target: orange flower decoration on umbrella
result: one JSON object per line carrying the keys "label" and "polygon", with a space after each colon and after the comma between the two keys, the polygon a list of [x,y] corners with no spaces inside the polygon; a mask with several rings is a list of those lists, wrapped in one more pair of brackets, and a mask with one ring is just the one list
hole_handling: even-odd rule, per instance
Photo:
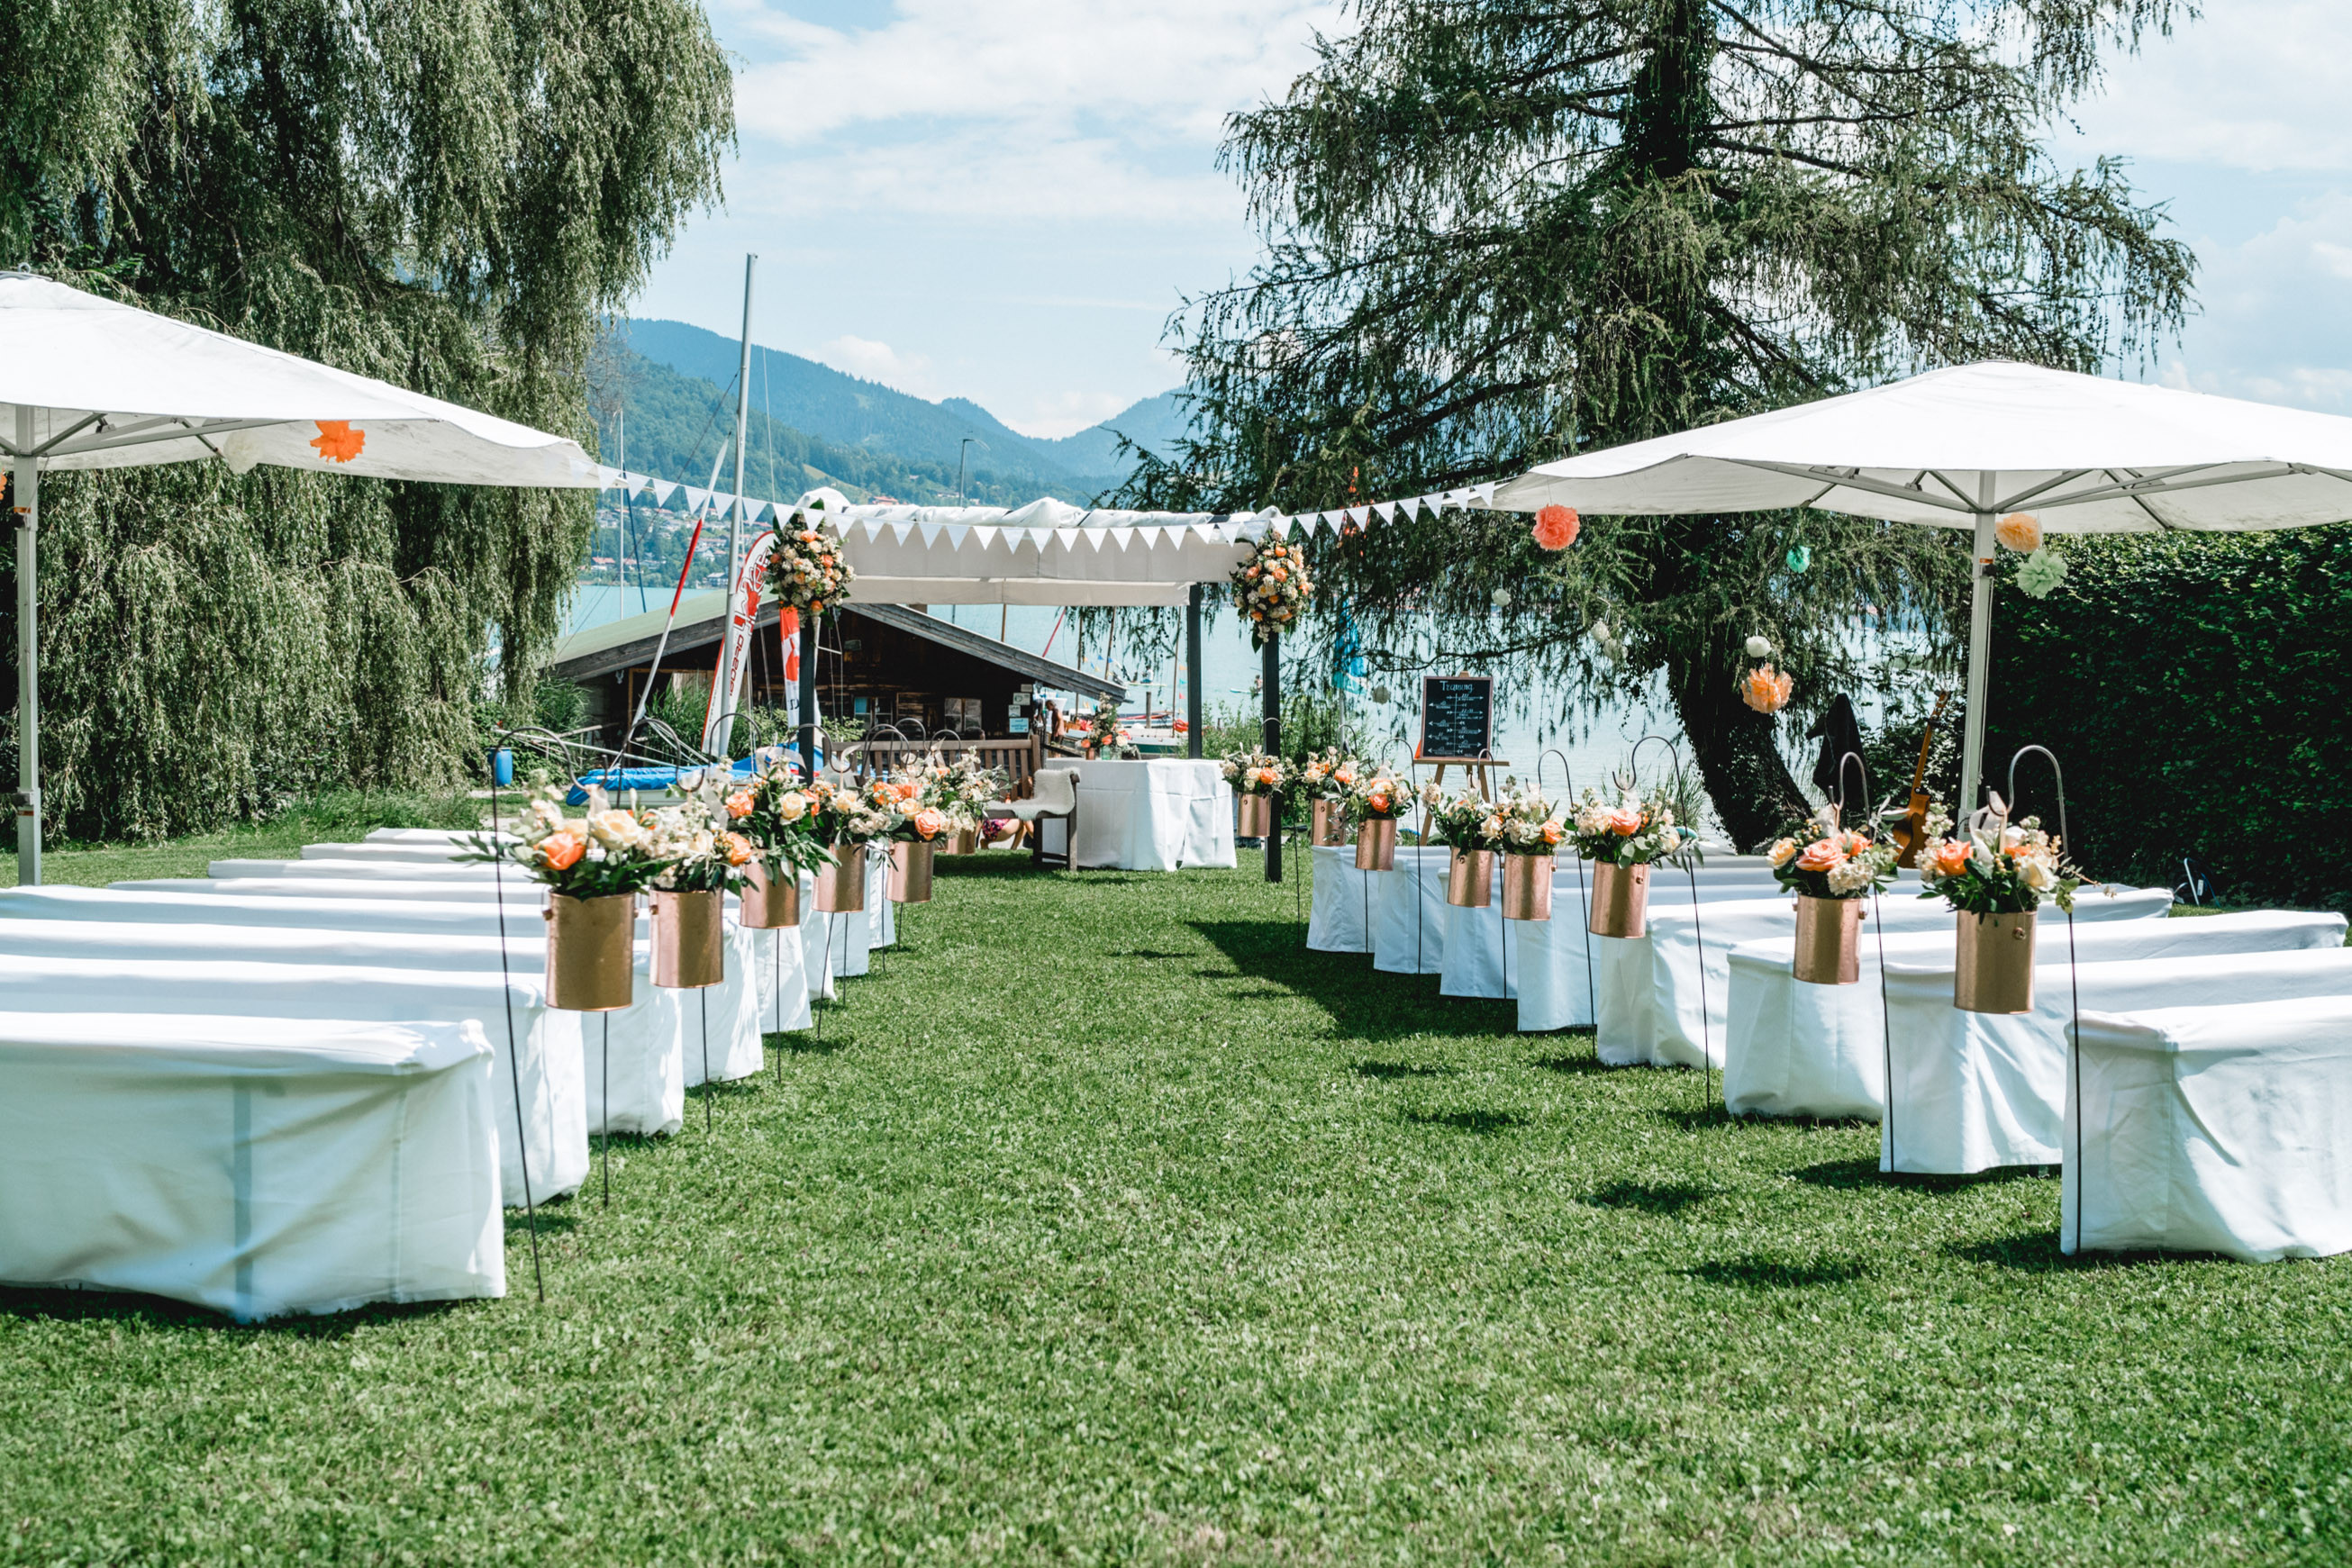
{"label": "orange flower decoration on umbrella", "polygon": [[1563,505],[1552,504],[1538,510],[1533,530],[1533,537],[1539,547],[1549,551],[1564,550],[1573,544],[1580,530],[1580,520],[1577,511]]}
{"label": "orange flower decoration on umbrella", "polygon": [[1748,672],[1743,678],[1741,685],[1741,699],[1755,711],[1769,715],[1780,711],[1791,698],[1794,678],[1788,674],[1777,672],[1772,664],[1767,664]]}
{"label": "orange flower decoration on umbrella", "polygon": [[325,461],[335,463],[349,462],[361,455],[365,442],[365,432],[352,427],[348,421],[326,420],[315,422],[320,434],[310,442]]}

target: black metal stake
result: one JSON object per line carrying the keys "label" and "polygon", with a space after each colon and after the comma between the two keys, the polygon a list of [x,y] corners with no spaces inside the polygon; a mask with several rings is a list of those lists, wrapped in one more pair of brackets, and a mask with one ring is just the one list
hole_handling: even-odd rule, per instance
{"label": "black metal stake", "polygon": [[612,1134],[612,1118],[609,1092],[609,1055],[610,1011],[601,1014],[603,1032],[601,1063],[603,1105],[601,1156],[603,1188],[603,1206],[609,1209],[610,1197],[610,1142]]}
{"label": "black metal stake", "polygon": [[[523,1119],[520,1084],[519,1049],[514,1020],[503,897],[503,856],[494,858],[494,895],[497,901],[502,980],[509,1049],[510,1082],[513,1091],[518,1136],[517,1155],[526,1198],[527,1225],[531,1246],[536,1291],[539,1301],[544,1301],[544,1285],[536,1226],[535,1208],[528,1166],[527,1135]],[[493,758],[490,768],[493,844],[501,837],[496,764]]]}
{"label": "black metal stake", "polygon": [[705,1092],[706,1121],[706,1134],[711,1130],[712,1107],[712,1083],[710,1071],[709,1048],[709,1043],[707,1005],[707,988],[698,988],[698,998],[701,1025],[701,1052],[705,1076],[702,1084]]}

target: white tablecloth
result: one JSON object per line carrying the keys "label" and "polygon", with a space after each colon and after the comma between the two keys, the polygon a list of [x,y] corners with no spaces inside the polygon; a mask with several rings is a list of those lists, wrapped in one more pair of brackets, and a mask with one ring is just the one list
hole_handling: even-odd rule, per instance
{"label": "white tablecloth", "polygon": [[[0,991],[12,1013],[86,1013],[100,998],[108,1012],[348,1020],[379,1023],[478,1021],[498,1057],[493,1072],[503,1190],[509,1206],[524,1202],[523,1165],[518,1155],[515,1083],[519,1075],[522,1103],[520,1151],[527,1152],[531,1197],[541,1200],[575,1191],[588,1173],[588,1155],[581,1015],[547,1009],[541,978],[320,965],[171,959],[24,957],[0,955]],[[518,1057],[509,1068],[507,1019],[510,1000]]]}
{"label": "white tablecloth", "polygon": [[1368,873],[1371,894],[1372,950],[1375,969],[1394,973],[1437,973],[1443,970],[1446,925],[1444,894],[1450,852],[1444,848],[1399,845],[1394,852],[1393,871]]}
{"label": "white tablecloth", "polygon": [[[489,862],[456,862],[438,856],[425,859],[307,859],[283,860],[235,858],[211,861],[206,874],[213,879],[287,878],[293,879],[493,882],[500,876],[502,869]],[[520,869],[509,866],[503,870],[504,878],[537,887]]]}
{"label": "white tablecloth", "polygon": [[[1792,978],[1793,936],[1744,944],[1730,952],[1725,1089],[1727,1103],[1734,1114],[1878,1119],[1884,1101],[1884,1061],[1889,1045],[1878,977],[1880,941],[1864,931],[1860,983],[1843,986],[1801,983]],[[2196,954],[2340,947],[2347,925],[2340,915],[2263,911],[2192,918],[2084,923],[2076,931],[2077,950],[2095,960]],[[1887,936],[1883,946],[1890,963],[1949,966],[1956,949],[1952,918],[1948,909],[1940,927]],[[2156,894],[2125,894],[2153,901]]]}
{"label": "white tablecloth", "polygon": [[[1517,977],[1519,991],[1518,1029],[1532,1031],[1596,1026],[1593,984],[1601,985],[1606,998],[1609,981],[1604,961],[1615,956],[1621,983],[1633,972],[1634,961],[1619,950],[1638,949],[1642,967],[1647,964],[1648,938],[1625,940],[1591,936],[1588,930],[1591,870],[1571,858],[1559,862],[1554,879],[1552,920],[1530,924],[1520,938],[1524,964]],[[1703,903],[1718,903],[1757,897],[1752,874],[1721,872],[1699,883],[1698,894]],[[1649,904],[1652,914],[1689,903],[1689,884],[1678,875],[1654,880]]]}
{"label": "white tablecloth", "polygon": [[[1234,867],[1234,797],[1216,761],[1181,759],[1096,761],[1049,758],[1042,766],[1076,770],[1076,866],[1166,871],[1185,867]],[[1059,852],[1066,825],[1058,820],[1039,823],[1048,852]]]}
{"label": "white tablecloth", "polygon": [[1380,873],[1358,871],[1354,864],[1354,847],[1350,844],[1343,847],[1316,846],[1311,851],[1312,890],[1306,946],[1312,950],[1345,953],[1368,952],[1365,937],[1366,917],[1370,908],[1372,882]]}
{"label": "white tablecloth", "polygon": [[[1526,967],[1519,945],[1528,926],[1549,922],[1506,921],[1502,916],[1503,856],[1496,855],[1491,875],[1488,904],[1482,909],[1448,904],[1440,989],[1442,996],[1488,998],[1515,998]],[[1557,867],[1554,872],[1554,918],[1559,915]]]}
{"label": "white tablecloth", "polygon": [[2252,1261],[2334,1255],[2352,1249],[2352,996],[2158,1009],[2116,1015],[2086,1011],[2081,1021],[2080,1099],[2069,1096],[2061,1212],[2062,1250],[2158,1249],[2217,1252]]}
{"label": "white tablecloth", "polygon": [[399,863],[455,863],[456,856],[469,852],[469,848],[448,839],[427,841],[373,841],[356,843],[320,842],[300,847],[299,858],[305,862],[324,861],[376,864]]}
{"label": "white tablecloth", "polygon": [[[2043,934],[2037,957],[2035,1011],[2017,1016],[1964,1013],[1951,1006],[1951,966],[1885,964],[1894,1048],[1889,1114],[1882,1123],[1882,1169],[1959,1175],[2004,1166],[2059,1164],[2062,1158],[2069,1030],[2074,1000],[2062,928]],[[2074,970],[2084,1011],[2139,1012],[2182,1006],[2214,1006],[2352,994],[2352,950],[2337,948],[2162,957],[2116,962],[2083,962]]]}
{"label": "white tablecloth", "polygon": [[294,1312],[331,1313],[369,1303],[502,1296],[505,1284],[493,1049],[477,1023],[362,1024],[255,1018],[6,1012],[0,1023],[0,1282],[144,1291],[200,1304],[245,1322]]}

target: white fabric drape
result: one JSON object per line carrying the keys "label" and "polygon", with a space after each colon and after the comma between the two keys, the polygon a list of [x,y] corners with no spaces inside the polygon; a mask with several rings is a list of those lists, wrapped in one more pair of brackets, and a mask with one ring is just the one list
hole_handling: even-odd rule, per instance
{"label": "white fabric drape", "polygon": [[1393,853],[1393,871],[1370,873],[1373,967],[1384,972],[1416,974],[1439,973],[1444,966],[1446,905],[1444,896],[1449,852],[1442,848],[1398,845]]}
{"label": "white fabric drape", "polygon": [[1380,873],[1358,871],[1354,863],[1354,847],[1314,846],[1311,851],[1312,887],[1306,946],[1314,951],[1362,954],[1369,951],[1365,926],[1371,903],[1371,879]]}
{"label": "white fabric drape", "polygon": [[[1234,796],[1217,763],[1206,760],[1158,759],[1046,762],[1045,767],[1067,768],[1076,772],[1076,851],[1073,861],[1078,867],[1168,871],[1187,867],[1231,868],[1235,865]],[[1049,852],[1059,852],[1067,824],[1053,820],[1037,824]]]}

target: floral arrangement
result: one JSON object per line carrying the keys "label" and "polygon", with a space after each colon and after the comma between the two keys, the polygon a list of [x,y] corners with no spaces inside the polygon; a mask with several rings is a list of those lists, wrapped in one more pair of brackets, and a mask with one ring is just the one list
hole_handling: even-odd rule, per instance
{"label": "floral arrangement", "polygon": [[887,779],[876,779],[863,789],[837,786],[820,780],[806,787],[812,801],[812,831],[821,843],[831,845],[866,843],[888,837],[898,813],[896,794],[879,800],[873,798],[876,790],[889,784]]}
{"label": "floral arrangement", "polygon": [[1423,786],[1420,798],[1428,810],[1431,840],[1465,852],[1497,851],[1506,848],[1506,821],[1496,805],[1482,799],[1475,790],[1467,789],[1448,800],[1438,787],[1433,783]]}
{"label": "floral arrangement", "polygon": [[835,863],[828,846],[816,836],[815,797],[802,786],[796,768],[781,763],[755,776],[751,782],[728,792],[722,805],[731,828],[751,841],[772,864],[813,872]]}
{"label": "floral arrangement", "polygon": [[749,880],[748,865],[759,855],[759,849],[746,834],[719,826],[723,809],[715,804],[709,790],[698,790],[678,804],[652,811],[647,825],[655,854],[665,863],[654,884],[658,890],[675,892],[740,892]]}
{"label": "floral arrangement", "polygon": [[495,841],[478,834],[465,840],[468,851],[456,858],[471,862],[509,862],[556,894],[577,899],[635,894],[653,885],[667,867],[656,839],[650,814],[612,808],[604,790],[592,787],[585,814],[578,819],[564,816],[564,787],[556,784],[530,801],[515,838]]}
{"label": "floral arrangement", "polygon": [[776,544],[769,559],[768,580],[770,588],[783,603],[814,615],[845,597],[856,574],[844,557],[838,534],[822,515],[812,516],[810,511],[796,511],[775,525]]}
{"label": "floral arrangement", "polygon": [[1387,773],[1381,771],[1362,781],[1345,796],[1344,814],[1349,825],[1360,827],[1364,822],[1392,819],[1401,815],[1412,802],[1413,796],[1404,784]]}
{"label": "floral arrangement", "polygon": [[1097,701],[1090,721],[1087,744],[1095,748],[1099,756],[1106,758],[1117,758],[1129,749],[1124,744],[1125,732],[1120,724],[1116,700],[1107,697]]}
{"label": "floral arrangement", "polygon": [[1288,768],[1282,759],[1264,752],[1238,752],[1221,758],[1221,768],[1225,779],[1239,795],[1270,795],[1283,789],[1287,782]]}
{"label": "floral arrangement", "polygon": [[1589,862],[1628,866],[1664,862],[1686,867],[1696,860],[1696,838],[1675,825],[1673,811],[1662,796],[1643,798],[1629,789],[1613,806],[1588,789],[1577,804],[1572,820],[1572,838],[1579,855]]}
{"label": "floral arrangement", "polygon": [[1289,784],[1292,790],[1304,800],[1343,800],[1362,774],[1364,764],[1358,758],[1344,756],[1336,747],[1318,753],[1310,753],[1294,771]]}
{"label": "floral arrangement", "polygon": [[1826,808],[1803,829],[1811,836],[1817,827],[1820,834],[1801,846],[1794,836],[1780,838],[1769,847],[1769,857],[1776,881],[1787,891],[1819,899],[1853,899],[1885,889],[1896,877],[1898,852],[1893,845],[1875,843],[1864,834],[1839,829],[1835,808]]}
{"label": "floral arrangement", "polygon": [[1568,838],[1568,829],[1551,802],[1534,789],[1520,786],[1515,779],[1507,778],[1494,808],[1501,826],[1501,846],[1507,853],[1549,855]]}
{"label": "floral arrangement", "polygon": [[975,753],[965,752],[950,764],[931,763],[924,801],[949,815],[951,831],[973,831],[983,825],[986,804],[1001,800],[1012,784],[1009,772],[982,765]]}
{"label": "floral arrangement", "polygon": [[938,761],[925,761],[900,768],[887,777],[870,781],[866,787],[867,797],[877,808],[887,807],[893,817],[885,836],[895,841],[932,843],[956,828],[957,821],[940,798],[949,770]]}
{"label": "floral arrangement", "polygon": [[1270,534],[1258,540],[1231,580],[1234,604],[1250,621],[1254,645],[1263,646],[1265,635],[1291,625],[1304,610],[1313,588],[1300,547]]}
{"label": "floral arrangement", "polygon": [[2042,830],[2038,817],[2010,823],[2006,806],[1996,792],[1988,810],[1978,814],[1965,836],[1950,837],[1954,820],[1941,802],[1931,803],[1924,826],[1930,847],[1919,858],[1925,896],[1943,896],[1955,910],[1982,915],[2032,912],[2046,894],[2063,910],[2072,911],[2074,892],[2086,880],[2076,867],[2063,860],[2059,840]]}

